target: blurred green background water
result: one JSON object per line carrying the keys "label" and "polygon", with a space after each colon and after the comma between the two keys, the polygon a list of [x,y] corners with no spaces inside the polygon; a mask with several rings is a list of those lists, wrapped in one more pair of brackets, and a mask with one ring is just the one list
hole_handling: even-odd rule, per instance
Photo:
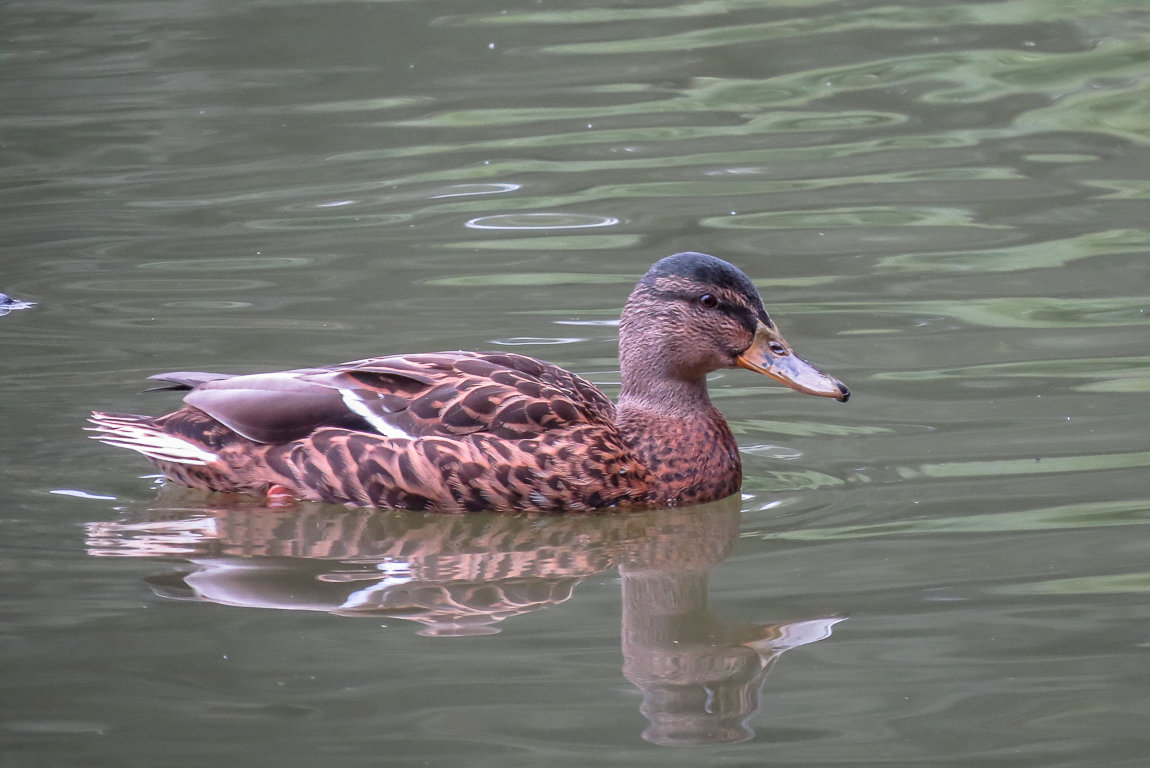
{"label": "blurred green background water", "polygon": [[[1150,475],[1147,330],[1150,283],[1150,9],[1135,0],[939,2],[415,2],[15,1],[0,6],[0,291],[37,305],[0,316],[0,577],[4,694],[0,699],[0,765],[743,765],[1136,766],[1147,755]],[[615,393],[615,317],[633,282],[655,259],[685,248],[713,253],[743,266],[795,347],[853,388],[848,406],[802,397],[741,371],[714,376],[711,393],[737,431],[746,469],[743,498],[705,510],[579,520],[479,517],[465,521],[320,508],[284,514],[155,487],[145,461],[89,442],[80,428],[90,408],[160,413],[174,398],[139,394],[147,374],[171,370],[258,371],[419,350],[509,348],[566,365]]]}

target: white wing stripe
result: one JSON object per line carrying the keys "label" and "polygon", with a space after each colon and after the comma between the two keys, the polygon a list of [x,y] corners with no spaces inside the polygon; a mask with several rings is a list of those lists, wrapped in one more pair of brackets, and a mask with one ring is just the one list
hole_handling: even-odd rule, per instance
{"label": "white wing stripe", "polygon": [[412,436],[398,427],[385,421],[380,415],[372,411],[357,391],[348,389],[340,389],[341,397],[350,410],[363,418],[379,433],[385,437],[392,438],[409,438]]}

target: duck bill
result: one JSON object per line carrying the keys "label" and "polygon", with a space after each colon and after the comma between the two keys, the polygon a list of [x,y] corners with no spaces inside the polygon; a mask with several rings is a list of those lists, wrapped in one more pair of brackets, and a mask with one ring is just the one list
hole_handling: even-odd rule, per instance
{"label": "duck bill", "polygon": [[816,396],[829,397],[845,403],[850,395],[848,388],[837,379],[823,372],[797,355],[776,328],[770,327],[760,321],[751,346],[735,359],[738,366],[770,377],[797,391]]}

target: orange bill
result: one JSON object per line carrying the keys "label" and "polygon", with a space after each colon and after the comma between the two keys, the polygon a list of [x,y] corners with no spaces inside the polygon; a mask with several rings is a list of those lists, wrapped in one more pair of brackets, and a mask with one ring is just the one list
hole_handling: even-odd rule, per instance
{"label": "orange bill", "polygon": [[736,358],[739,366],[768,376],[797,391],[812,395],[832,398],[845,403],[851,397],[848,388],[837,379],[823,372],[798,356],[777,329],[760,322],[751,346]]}

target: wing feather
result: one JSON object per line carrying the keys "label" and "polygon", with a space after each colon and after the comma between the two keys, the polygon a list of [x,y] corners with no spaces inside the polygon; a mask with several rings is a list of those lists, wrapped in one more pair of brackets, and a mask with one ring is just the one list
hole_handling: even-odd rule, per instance
{"label": "wing feather", "polygon": [[164,373],[153,378],[191,389],[184,400],[245,437],[261,444],[287,443],[328,427],[373,433],[386,437],[453,437],[484,433],[503,438],[528,438],[576,424],[613,424],[614,406],[593,384],[560,368],[516,354],[455,352],[365,359],[328,367],[238,376],[195,372]]}

